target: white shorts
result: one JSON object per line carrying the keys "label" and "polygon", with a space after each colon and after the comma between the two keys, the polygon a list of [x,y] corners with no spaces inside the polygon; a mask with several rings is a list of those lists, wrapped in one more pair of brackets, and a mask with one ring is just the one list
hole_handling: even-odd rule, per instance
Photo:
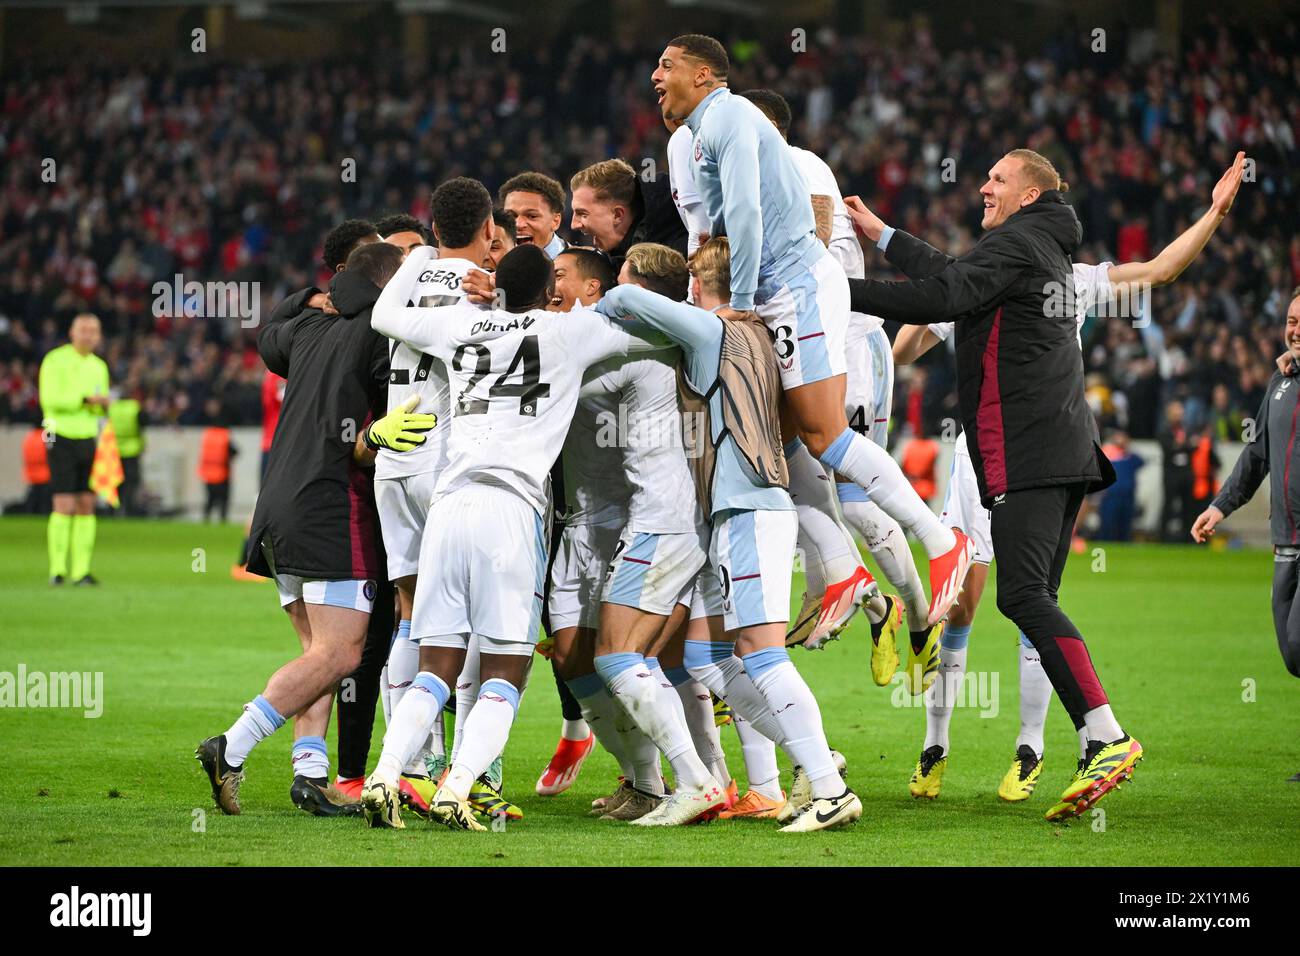
{"label": "white shorts", "polygon": [[680,598],[689,592],[700,570],[707,560],[708,541],[703,528],[696,532],[655,534],[627,531],[621,536],[609,563],[601,598],[602,602],[637,608],[651,614],[668,616]]}
{"label": "white shorts", "polygon": [[724,615],[721,587],[716,572],[710,563],[706,563],[699,571],[690,595],[690,604],[689,621],[709,617],[720,617]]}
{"label": "white shorts", "polygon": [[851,428],[882,447],[887,447],[889,422],[891,417],[894,380],[894,368],[891,344],[882,326],[868,331],[865,327],[867,319],[859,313],[851,314],[846,351],[847,376],[846,381],[846,414]]}
{"label": "white shorts", "polygon": [[[710,561],[720,593],[722,611],[727,631],[762,624],[789,621],[792,573],[798,528],[797,511],[746,511],[726,511],[715,516],[710,551]],[[710,589],[714,586],[707,576],[700,576],[705,607],[711,603]]]}
{"label": "white shorts", "polygon": [[618,543],[622,525],[585,524],[565,525],[551,569],[547,609],[551,633],[573,626],[597,629],[602,589],[608,567]]}
{"label": "white shorts", "polygon": [[974,545],[973,562],[986,565],[990,564],[994,557],[991,534],[991,523],[990,512],[983,507],[976,477],[966,444],[966,437],[963,431],[956,442],[950,474],[940,520],[949,528],[960,528],[971,540]]}
{"label": "white shorts", "polygon": [[368,614],[372,611],[378,585],[374,580],[354,579],[333,580],[315,579],[276,572],[273,553],[270,544],[264,539],[262,546],[265,557],[273,573],[281,606],[285,607],[300,599],[308,604],[329,606],[357,610]]}
{"label": "white shorts", "polygon": [[508,489],[476,484],[465,486],[434,501],[423,540],[410,637],[417,640],[471,635],[532,646],[538,641],[548,547],[542,518],[526,500]]}
{"label": "white shorts", "polygon": [[389,581],[415,574],[418,570],[421,542],[437,475],[427,473],[401,478],[378,479],[374,483],[375,497],[386,555]]}
{"label": "white shorts", "polygon": [[829,254],[824,256],[810,269],[779,288],[761,304],[756,304],[756,311],[772,333],[783,389],[788,390],[846,373],[845,347],[849,315],[849,289],[847,280],[839,263]]}

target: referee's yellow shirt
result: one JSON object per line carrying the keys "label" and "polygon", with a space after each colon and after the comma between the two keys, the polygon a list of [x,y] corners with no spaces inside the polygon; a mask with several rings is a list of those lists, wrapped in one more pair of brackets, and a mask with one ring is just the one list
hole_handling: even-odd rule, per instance
{"label": "referee's yellow shirt", "polygon": [[39,374],[39,397],[43,415],[43,426],[58,436],[70,439],[96,438],[99,418],[104,414],[99,408],[84,404],[84,398],[95,395],[107,396],[109,388],[109,371],[106,363],[94,353],[80,355],[70,342],[47,353],[41,364]]}

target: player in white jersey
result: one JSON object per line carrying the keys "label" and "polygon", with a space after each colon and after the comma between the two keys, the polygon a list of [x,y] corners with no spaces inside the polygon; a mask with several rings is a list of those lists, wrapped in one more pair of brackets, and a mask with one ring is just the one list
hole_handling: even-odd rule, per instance
{"label": "player in white jersey", "polygon": [[[660,786],[659,756],[651,741],[641,734],[605,690],[592,664],[604,574],[627,519],[627,502],[631,495],[620,451],[614,442],[599,440],[601,408],[589,398],[580,397],[561,455],[565,500],[565,523],[551,566],[547,602],[552,661],[557,675],[578,705],[585,729],[579,740],[571,738],[566,726],[553,756],[535,785],[539,795],[557,795],[571,786],[596,740],[618,761],[626,779],[638,779],[646,786]],[[592,306],[615,282],[614,272],[605,256],[584,247],[570,247],[555,258],[555,296],[551,308],[561,312]]]}
{"label": "player in white jersey", "polygon": [[[657,662],[660,651],[669,651],[676,662],[684,650],[684,627],[694,580],[707,559],[708,531],[695,497],[695,487],[682,444],[676,369],[681,354],[675,348],[664,354],[614,360],[590,371],[584,394],[599,395],[607,404],[607,418],[623,456],[633,490],[627,523],[605,579],[594,666],[606,686],[672,766],[677,789],[671,799],[660,804],[657,782],[648,791],[636,783],[615,793],[604,819],[636,820],[645,825],[680,825],[727,807],[733,792],[710,706],[698,706],[709,694],[679,665],[671,678]],[[683,301],[690,278],[684,257],[664,245],[644,243],[630,247],[619,276],[620,284],[641,286],[674,301]]]}
{"label": "player in white jersey", "polygon": [[[975,556],[957,604],[950,611],[940,650],[940,680],[927,700],[927,733],[920,758],[909,786],[914,797],[935,798],[939,793],[948,757],[950,720],[964,674],[968,639],[994,556],[989,511],[982,506],[964,432],[957,439],[942,515],[944,522],[963,528],[975,544]],[[1151,288],[1169,284],[1194,260],[1228,212],[1242,180],[1245,156],[1240,152],[1213,190],[1211,206],[1198,220],[1149,261],[1127,263],[1073,264],[1073,289],[1063,291],[1062,306],[1073,310],[1079,331],[1088,315],[1095,310],[1101,316],[1139,317]],[[1021,726],[1012,763],[997,792],[1003,800],[1014,802],[1030,797],[1042,771],[1044,747],[1043,729],[1053,689],[1035,649],[1022,632],[1019,663]],[[894,357],[898,363],[909,364],[952,334],[953,322],[903,327],[894,345]],[[854,222],[864,235],[884,248],[892,231],[855,196],[847,200]],[[1080,732],[1081,754],[1086,747],[1085,732]]]}
{"label": "player in white jersey", "polygon": [[[872,677],[879,686],[888,684],[898,665],[896,633],[905,608],[910,633],[909,676],[925,669],[918,663],[937,658],[937,641],[943,625],[927,623],[927,599],[904,532],[897,522],[872,502],[860,486],[837,474],[837,498],[845,521],[858,531],[888,581],[901,591],[902,601],[884,595],[885,608],[872,616]],[[885,449],[892,406],[893,364],[889,340],[880,318],[850,311],[846,340],[846,414],[851,428]],[[788,146],[811,196],[818,236],[851,279],[865,276],[865,259],[833,171],[822,159],[806,149]],[[836,536],[842,528],[824,519],[817,507],[800,507],[800,543],[805,553],[808,588],[800,611],[787,637],[787,645],[814,646],[835,634],[817,628],[826,581],[824,554],[839,555],[843,548]],[[752,90],[741,93],[763,112],[786,140],[792,120],[789,105],[782,96],[770,90]],[[850,538],[849,546],[856,555],[856,545]]]}
{"label": "player in white jersey", "polygon": [[[398,591],[399,624],[389,657],[386,680],[390,710],[396,709],[418,672],[419,649],[410,634],[421,542],[435,482],[446,460],[446,428],[434,428],[422,447],[400,453],[381,448],[376,457],[375,496],[387,557],[388,572]],[[432,307],[461,301],[461,278],[471,269],[480,268],[495,238],[491,195],[480,182],[462,176],[440,184],[431,197],[431,211],[438,252],[412,285],[408,306]],[[418,409],[436,414],[441,422],[449,421],[448,379],[444,363],[399,341],[391,342],[388,411],[418,398]],[[445,744],[440,715],[431,740],[404,768],[400,788],[403,803],[427,816],[437,780],[445,766]]]}
{"label": "player in white jersey", "polygon": [[667,159],[669,166],[669,178],[673,200],[687,233],[687,258],[693,257],[703,238],[709,234],[711,227],[703,202],[695,185],[691,155],[693,136],[689,128],[683,122],[664,116],[664,122],[671,135],[667,147]]}
{"label": "player in white jersey", "polygon": [[371,322],[376,330],[441,359],[447,365],[453,399],[445,466],[439,475],[423,541],[412,632],[421,644],[420,673],[394,713],[379,762],[363,789],[362,804],[371,826],[402,827],[397,791],[401,770],[421,746],[450,693],[450,683],[461,671],[471,636],[479,641],[480,692],[466,720],[459,752],[434,798],[432,816],[453,829],[483,830],[469,809],[468,798],[475,781],[503,749],[518,706],[521,682],[538,638],[547,546],[543,519],[549,504],[547,479],[573,415],[584,370],[608,358],[654,347],[588,310],[552,313],[544,310],[554,291],[551,261],[536,246],[520,246],[503,258],[495,279],[501,309],[462,304],[430,309],[406,307],[412,282],[428,264],[428,253],[415,249],[376,303]]}

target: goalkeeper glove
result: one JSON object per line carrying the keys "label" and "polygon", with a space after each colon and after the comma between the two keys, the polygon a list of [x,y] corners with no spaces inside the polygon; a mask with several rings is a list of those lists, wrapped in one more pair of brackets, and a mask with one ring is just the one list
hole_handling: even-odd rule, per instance
{"label": "goalkeeper glove", "polygon": [[371,424],[365,431],[363,437],[366,446],[374,451],[383,448],[399,452],[408,451],[424,443],[426,439],[425,433],[437,425],[437,414],[414,413],[413,409],[419,404],[419,395],[414,395],[396,409]]}

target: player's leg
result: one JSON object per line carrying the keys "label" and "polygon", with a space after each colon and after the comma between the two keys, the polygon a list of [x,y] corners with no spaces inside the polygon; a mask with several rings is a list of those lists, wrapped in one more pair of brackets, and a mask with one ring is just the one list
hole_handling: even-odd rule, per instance
{"label": "player's leg", "polygon": [[1074,519],[1084,494],[1082,485],[1008,492],[992,510],[991,522],[995,547],[998,543],[998,609],[1021,629],[1039,651],[1044,668],[1077,728],[1087,732],[1088,748],[1082,772],[1064,791],[1060,802],[1047,812],[1049,820],[1080,814],[1129,776],[1142,751],[1137,741],[1125,734],[1115,719],[1080,632],[1056,602],[1057,590],[1071,543]]}
{"label": "player's leg", "polygon": [[556,545],[547,575],[545,628],[553,643],[552,664],[561,701],[563,722],[559,742],[534,786],[538,795],[555,796],[567,790],[576,780],[597,739],[614,756],[629,779],[626,751],[617,727],[622,717],[594,669],[594,629],[598,619],[599,592],[605,569],[603,562],[606,544],[611,552],[618,539],[618,530],[584,523],[566,525]]}
{"label": "player's leg", "polygon": [[195,754],[209,776],[215,799],[224,813],[240,813],[238,794],[244,761],[257,743],[274,733],[291,717],[309,708],[358,666],[374,590],[366,595],[366,581],[298,581],[299,594],[287,594],[281,584],[282,606],[302,597],[307,607],[311,638],[308,650],[276,671],[261,694],[254,698],[224,735],[203,740]]}
{"label": "player's leg", "polygon": [[712,556],[722,588],[724,612],[728,633],[736,638],[734,651],[777,726],[781,744],[809,780],[810,800],[796,811],[786,830],[793,833],[848,824],[861,816],[861,803],[840,778],[839,769],[825,738],[819,706],[806,683],[790,661],[782,630],[789,613],[790,563],[797,528],[789,512],[751,511],[729,513],[715,524]]}
{"label": "player's leg", "polygon": [[[606,686],[631,719],[671,764],[679,792],[693,800],[694,816],[673,823],[686,823],[722,802],[723,793],[709,770],[696,754],[680,703],[674,692],[672,703],[668,701],[661,685],[668,682],[652,672],[639,648],[650,647],[663,628],[666,618],[647,614],[636,608],[607,602],[602,607],[595,666]],[[634,557],[645,552],[630,547]]]}
{"label": "player's leg", "polygon": [[683,603],[679,603],[664,631],[663,646],[654,652],[663,673],[678,697],[693,745],[697,754],[716,780],[726,788],[730,803],[737,797],[736,784],[727,766],[720,736],[720,730],[714,718],[713,698],[707,687],[691,676],[684,664],[685,643],[690,624],[689,617],[689,593]]}
{"label": "player's leg", "polygon": [[1043,668],[1039,652],[1022,632],[1018,637],[1017,649],[1020,698],[1020,729],[1016,743],[1016,751],[1010,768],[999,785],[998,794],[1001,799],[1011,802],[1027,799],[1035,789],[1043,768],[1044,748],[1044,730],[1047,712],[1052,696],[1052,686]]}

